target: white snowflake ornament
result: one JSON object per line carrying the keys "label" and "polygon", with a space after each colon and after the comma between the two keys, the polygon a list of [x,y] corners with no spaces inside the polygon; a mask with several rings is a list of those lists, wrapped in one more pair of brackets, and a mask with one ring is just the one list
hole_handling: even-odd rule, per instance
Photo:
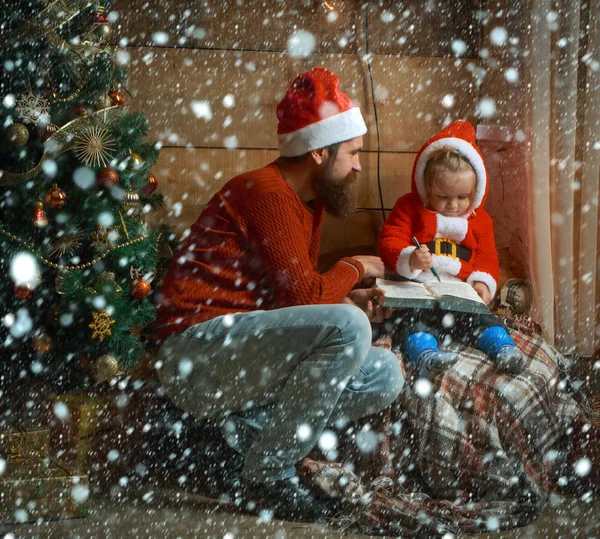
{"label": "white snowflake ornament", "polygon": [[49,122],[49,116],[50,106],[48,100],[30,91],[20,97],[15,107],[18,116],[21,121],[32,124],[37,125],[40,120],[46,118]]}

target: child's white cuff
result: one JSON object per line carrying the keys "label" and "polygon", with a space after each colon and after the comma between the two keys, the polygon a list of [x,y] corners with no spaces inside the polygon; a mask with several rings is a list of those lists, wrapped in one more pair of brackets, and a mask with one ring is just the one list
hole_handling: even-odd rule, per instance
{"label": "child's white cuff", "polygon": [[399,275],[409,279],[416,279],[420,274],[423,270],[419,270],[411,271],[409,261],[412,254],[416,248],[415,246],[409,246],[402,250],[398,258],[396,265],[396,271]]}
{"label": "child's white cuff", "polygon": [[467,281],[468,284],[472,285],[476,282],[483,282],[488,288],[490,292],[490,297],[494,298],[497,288],[497,283],[495,279],[488,273],[480,271],[474,271],[468,276]]}

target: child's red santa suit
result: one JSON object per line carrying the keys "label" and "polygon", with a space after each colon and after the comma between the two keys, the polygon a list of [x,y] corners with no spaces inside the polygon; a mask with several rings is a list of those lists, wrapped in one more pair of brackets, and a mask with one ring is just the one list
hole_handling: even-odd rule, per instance
{"label": "child's red santa suit", "polygon": [[[399,198],[383,227],[379,243],[380,255],[386,265],[404,277],[420,281],[435,279],[430,270],[411,271],[409,264],[410,256],[416,247],[411,239],[414,235],[422,245],[443,237],[438,243],[438,254],[430,247],[433,257],[433,263],[442,280],[451,281],[461,280],[472,284],[478,281],[487,284],[492,298],[495,294],[499,270],[498,256],[495,246],[492,220],[483,207],[487,194],[487,174],[481,153],[476,144],[476,131],[468,121],[461,120],[453,123],[431,138],[421,149],[416,158],[412,175],[411,192]],[[454,148],[467,158],[476,173],[476,188],[473,204],[466,215],[458,217],[447,217],[425,208],[426,194],[424,180],[425,165],[434,151],[447,146]],[[452,242],[461,247],[456,255]]]}

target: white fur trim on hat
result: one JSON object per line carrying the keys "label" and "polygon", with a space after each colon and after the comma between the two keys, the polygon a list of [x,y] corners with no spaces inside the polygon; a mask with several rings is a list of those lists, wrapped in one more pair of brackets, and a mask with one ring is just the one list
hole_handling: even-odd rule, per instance
{"label": "white fur trim on hat", "polygon": [[468,221],[465,216],[453,217],[447,217],[437,212],[437,223],[436,238],[446,238],[459,243],[463,241],[467,234],[468,228]]}
{"label": "white fur trim on hat", "polygon": [[278,134],[278,143],[281,157],[293,157],[302,155],[310,151],[346,141],[366,134],[367,128],[359,107],[353,107],[345,111],[286,134]]}
{"label": "white fur trim on hat", "polygon": [[497,285],[496,281],[489,273],[480,271],[474,271],[468,276],[467,281],[471,286],[476,282],[482,282],[487,285],[492,299],[496,295]]}
{"label": "white fur trim on hat", "polygon": [[454,137],[450,137],[436,140],[426,147],[420,155],[415,168],[415,182],[420,198],[424,204],[427,199],[424,180],[424,170],[431,154],[442,147],[447,146],[454,148],[465,156],[475,171],[476,175],[476,188],[473,202],[472,209],[478,208],[482,201],[486,191],[486,171],[484,163],[481,157],[472,144],[463,139]]}
{"label": "white fur trim on hat", "polygon": [[416,247],[410,246],[403,249],[400,254],[397,261],[396,266],[396,272],[400,275],[406,278],[411,279],[415,279],[421,274],[422,270],[418,270],[412,271],[410,268],[409,260]]}

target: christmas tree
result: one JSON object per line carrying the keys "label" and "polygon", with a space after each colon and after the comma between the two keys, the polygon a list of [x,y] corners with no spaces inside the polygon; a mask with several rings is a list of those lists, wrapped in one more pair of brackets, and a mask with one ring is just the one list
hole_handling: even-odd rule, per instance
{"label": "christmas tree", "polygon": [[96,372],[102,380],[137,363],[144,352],[144,329],[154,318],[152,292],[156,287],[162,258],[170,253],[168,231],[149,224],[163,200],[151,170],[158,156],[158,146],[144,139],[148,125],[142,114],[129,112],[123,56],[106,44],[111,28],[108,8],[87,0],[27,1],[3,3],[0,30],[0,188],[0,340],[2,344],[0,373],[4,381],[35,376],[59,381],[67,387],[93,382],[86,373]]}

